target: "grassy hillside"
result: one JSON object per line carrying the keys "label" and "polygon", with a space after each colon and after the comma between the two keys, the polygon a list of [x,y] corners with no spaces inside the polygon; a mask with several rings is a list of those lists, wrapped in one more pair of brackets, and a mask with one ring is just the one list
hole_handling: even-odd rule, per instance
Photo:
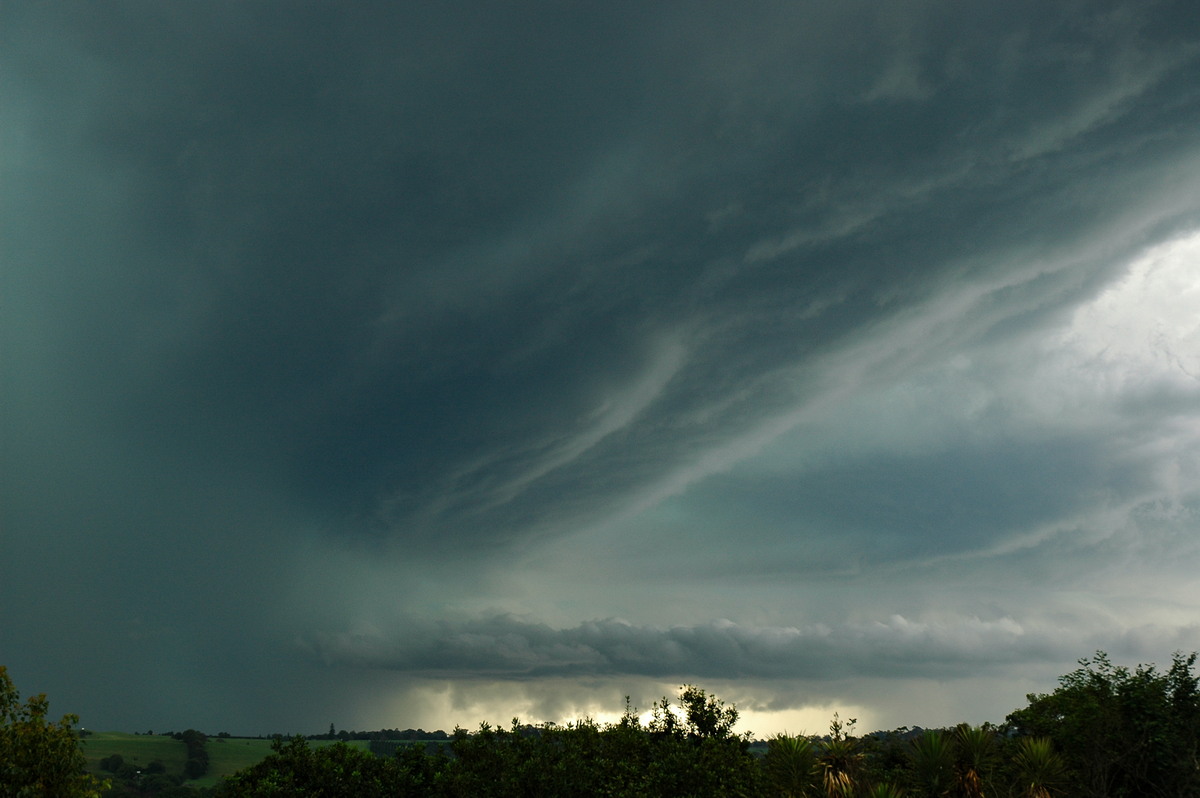
{"label": "grassy hillside", "polygon": [[187,751],[183,743],[166,736],[158,735],[135,735],[116,732],[94,732],[83,740],[83,750],[89,771],[98,774],[103,774],[98,762],[113,754],[119,754],[127,761],[139,768],[144,768],[153,760],[161,760],[170,774],[182,774]]}
{"label": "grassy hillside", "polygon": [[[102,776],[107,775],[100,767],[99,761],[113,754],[120,754],[124,760],[139,768],[144,768],[154,760],[162,761],[169,775],[182,775],[187,751],[184,743],[162,735],[136,735],[117,732],[96,732],[85,738],[83,748],[89,772]],[[272,740],[209,737],[205,748],[209,757],[209,771],[203,778],[185,783],[199,787],[215,785],[222,777],[259,762],[271,753]],[[331,745],[335,741],[308,741],[313,748]],[[350,741],[348,745],[366,750],[368,741]]]}

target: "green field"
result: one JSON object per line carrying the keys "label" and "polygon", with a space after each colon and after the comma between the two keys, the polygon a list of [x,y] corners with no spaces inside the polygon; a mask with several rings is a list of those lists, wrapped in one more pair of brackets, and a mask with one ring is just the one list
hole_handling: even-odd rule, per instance
{"label": "green field", "polygon": [[186,756],[186,748],[183,743],[166,736],[154,735],[135,735],[116,732],[94,732],[84,739],[82,749],[86,758],[88,771],[102,775],[99,761],[113,754],[119,754],[127,761],[142,769],[154,760],[162,760],[169,774],[182,774]]}
{"label": "green field", "polygon": [[[95,732],[84,739],[83,749],[89,771],[103,777],[109,775],[100,768],[99,761],[113,754],[120,754],[125,761],[142,769],[154,760],[162,761],[169,775],[182,776],[186,757],[186,748],[183,742],[164,735],[138,735],[115,732]],[[205,747],[209,757],[208,773],[202,778],[184,783],[195,787],[213,786],[223,777],[260,761],[271,753],[272,740],[209,737]],[[315,748],[330,745],[337,741],[310,740],[309,745]],[[368,741],[349,741],[349,746],[366,750],[369,745]]]}

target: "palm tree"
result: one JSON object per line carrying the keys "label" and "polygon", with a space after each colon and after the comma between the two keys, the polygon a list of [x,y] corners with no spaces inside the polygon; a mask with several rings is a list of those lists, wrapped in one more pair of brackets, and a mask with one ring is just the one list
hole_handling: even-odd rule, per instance
{"label": "palm tree", "polygon": [[792,736],[781,733],[768,741],[768,750],[763,760],[763,766],[770,783],[783,798],[808,798],[815,794],[816,784],[815,776],[818,768],[816,748],[810,739],[802,735]]}
{"label": "palm tree", "polygon": [[830,739],[824,743],[818,758],[818,768],[821,775],[821,784],[828,798],[848,798],[853,795],[856,789],[856,777],[863,755],[859,749],[859,741],[850,736],[856,721],[851,718],[843,724],[837,712],[830,724]]}
{"label": "palm tree", "polygon": [[909,755],[915,781],[922,793],[929,798],[940,798],[948,793],[954,781],[955,753],[951,737],[942,731],[928,730],[922,735],[912,740]]}
{"label": "palm tree", "polygon": [[1061,789],[1066,780],[1067,770],[1064,760],[1054,749],[1049,738],[1041,737],[1029,737],[1019,739],[1013,761],[1018,775],[1021,798],[1050,798]]}
{"label": "palm tree", "polygon": [[822,776],[822,785],[828,798],[849,798],[855,791],[855,775],[858,769],[858,764],[862,756],[858,751],[858,742],[844,737],[839,739],[832,739],[826,743],[819,759]]}
{"label": "palm tree", "polygon": [[961,723],[954,732],[955,754],[954,776],[955,782],[954,793],[957,798],[984,798],[984,777],[991,769],[994,759],[995,733],[989,726],[973,727]]}

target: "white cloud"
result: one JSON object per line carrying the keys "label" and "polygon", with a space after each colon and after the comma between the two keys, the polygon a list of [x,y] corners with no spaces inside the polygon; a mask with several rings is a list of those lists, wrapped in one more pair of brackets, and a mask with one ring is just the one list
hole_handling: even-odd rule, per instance
{"label": "white cloud", "polygon": [[[1200,231],[1154,246],[1130,265],[1127,274],[1090,302],[1077,308],[1067,328],[1047,342],[1047,354],[1054,358],[1056,349],[1066,350],[1055,359],[1074,361],[1073,380],[1079,389],[1107,401],[1152,389],[1174,389],[1200,398],[1200,274]],[[1080,384],[1077,378],[1092,376]]]}

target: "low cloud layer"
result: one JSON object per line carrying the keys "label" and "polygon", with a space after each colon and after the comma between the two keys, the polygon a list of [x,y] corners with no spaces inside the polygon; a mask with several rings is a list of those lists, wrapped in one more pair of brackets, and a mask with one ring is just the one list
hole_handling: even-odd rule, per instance
{"label": "low cloud layer", "polygon": [[454,626],[446,624],[408,630],[391,640],[355,634],[311,640],[305,646],[327,661],[400,670],[422,676],[523,680],[541,677],[630,675],[667,679],[817,679],[891,676],[941,678],[963,676],[1027,661],[1069,655],[1072,650],[1056,629],[1028,630],[1009,617],[991,621],[969,618],[943,623],[914,622],[896,614],[884,621],[834,628],[821,624],[808,628],[746,627],[724,620],[696,626],[655,629],[610,618],[560,630],[505,615]]}

